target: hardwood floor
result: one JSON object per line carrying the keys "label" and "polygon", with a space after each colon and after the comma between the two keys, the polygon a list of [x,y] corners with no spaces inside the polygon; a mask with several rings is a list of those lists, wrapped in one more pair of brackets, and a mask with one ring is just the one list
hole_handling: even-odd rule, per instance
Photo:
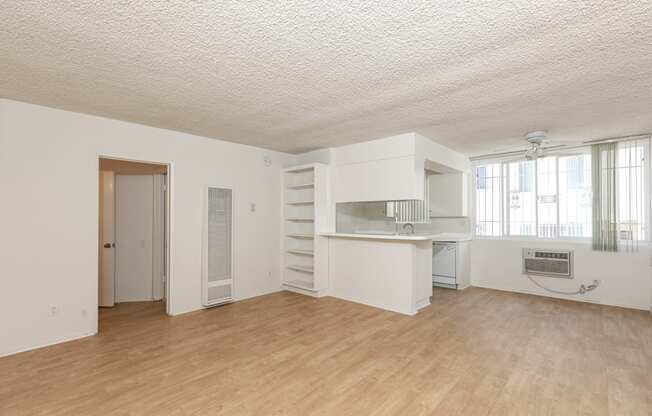
{"label": "hardwood floor", "polygon": [[283,292],[172,318],[164,315],[161,303],[128,304],[100,312],[101,335],[0,359],[0,415],[449,415],[652,415],[652,320],[651,313],[472,288],[463,291],[435,290],[433,304],[413,318],[330,298],[316,299]]}

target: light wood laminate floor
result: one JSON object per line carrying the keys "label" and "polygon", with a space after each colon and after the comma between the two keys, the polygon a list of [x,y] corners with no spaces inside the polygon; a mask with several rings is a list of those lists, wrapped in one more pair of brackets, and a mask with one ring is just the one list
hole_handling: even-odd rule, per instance
{"label": "light wood laminate floor", "polygon": [[433,304],[412,318],[331,298],[315,299],[283,292],[176,317],[166,317],[161,303],[126,304],[100,312],[101,335],[0,359],[0,415],[455,415],[652,415],[652,318],[650,313],[473,288],[463,291],[435,290]]}

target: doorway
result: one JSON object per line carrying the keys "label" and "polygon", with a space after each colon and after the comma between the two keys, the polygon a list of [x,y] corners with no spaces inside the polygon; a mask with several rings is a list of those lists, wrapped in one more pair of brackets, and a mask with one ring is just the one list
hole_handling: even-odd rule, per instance
{"label": "doorway", "polygon": [[124,316],[169,312],[169,187],[168,183],[169,173],[168,164],[141,162],[99,157],[99,230],[98,301],[101,332],[103,320],[109,322],[114,315]]}

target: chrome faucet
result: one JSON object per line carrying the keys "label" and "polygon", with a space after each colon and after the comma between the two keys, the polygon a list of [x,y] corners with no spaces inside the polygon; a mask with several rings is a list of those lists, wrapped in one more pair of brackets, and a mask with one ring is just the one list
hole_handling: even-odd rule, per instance
{"label": "chrome faucet", "polygon": [[[414,234],[414,227],[412,223],[405,223],[403,226],[404,233],[407,234]],[[409,231],[406,231],[406,228],[409,228]]]}

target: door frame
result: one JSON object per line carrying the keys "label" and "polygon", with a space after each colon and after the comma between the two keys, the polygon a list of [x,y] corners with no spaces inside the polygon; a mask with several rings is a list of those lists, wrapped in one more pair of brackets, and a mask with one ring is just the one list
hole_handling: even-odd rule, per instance
{"label": "door frame", "polygon": [[[167,173],[165,207],[165,227],[166,231],[164,236],[165,242],[165,263],[164,267],[165,273],[165,298],[166,314],[172,316],[171,308],[172,296],[172,292],[171,288],[173,280],[172,271],[173,254],[172,237],[174,231],[172,217],[173,219],[173,211],[171,202],[173,193],[174,172],[173,161],[168,161],[152,160],[136,159],[108,154],[98,154],[97,161],[98,194],[99,192],[99,181],[101,173],[99,166],[100,159],[106,159],[140,163],[146,163],[162,165],[166,166]],[[95,281],[99,284],[100,272],[98,267],[98,274]],[[96,310],[99,306],[99,299],[96,299]],[[98,219],[100,207],[98,202]],[[98,237],[98,250],[100,244]],[[99,324],[99,314],[98,316],[98,326]],[[100,259],[98,258],[98,264]]]}

